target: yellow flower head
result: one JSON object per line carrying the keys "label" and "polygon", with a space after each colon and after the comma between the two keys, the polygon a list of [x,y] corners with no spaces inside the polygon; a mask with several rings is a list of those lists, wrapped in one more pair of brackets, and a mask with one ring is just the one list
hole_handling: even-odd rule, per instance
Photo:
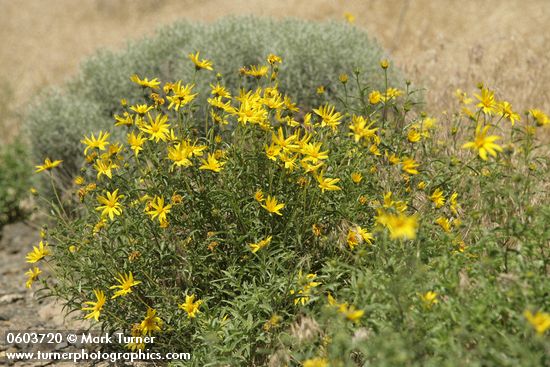
{"label": "yellow flower head", "polygon": [[267,58],[267,62],[272,65],[276,64],[277,63],[282,63],[282,58],[278,56],[273,54],[269,54]]}
{"label": "yellow flower head", "polygon": [[202,300],[199,300],[195,301],[195,295],[193,294],[191,295],[186,295],[185,302],[179,305],[178,307],[186,312],[189,319],[194,318],[195,318],[198,312],[200,312],[199,309],[200,305],[202,304]]}
{"label": "yellow flower head", "polygon": [[432,194],[430,197],[430,200],[435,204],[436,208],[441,208],[445,203],[445,199],[446,201],[443,191],[439,188],[437,188]]}
{"label": "yellow flower head", "polygon": [[255,200],[260,203],[264,201],[265,198],[264,197],[263,191],[260,189],[256,191],[254,195]]}
{"label": "yellow flower head", "polygon": [[477,150],[480,158],[484,160],[487,160],[489,154],[494,157],[497,157],[497,152],[501,152],[503,151],[502,147],[495,143],[495,141],[500,139],[500,137],[492,135],[487,137],[487,133],[490,127],[489,124],[481,129],[481,124],[476,127],[475,141],[471,142],[468,142],[463,145],[463,148],[467,148]]}
{"label": "yellow flower head", "polygon": [[164,197],[155,196],[153,200],[149,202],[146,208],[146,213],[151,216],[152,221],[153,220],[158,217],[159,223],[167,222],[167,215],[171,210],[172,204],[165,205],[164,201]]}
{"label": "yellow flower head", "polygon": [[351,178],[354,183],[358,184],[362,181],[363,177],[360,172],[354,172],[351,174]]}
{"label": "yellow flower head", "polygon": [[161,328],[163,323],[161,319],[156,315],[156,310],[152,308],[148,307],[146,316],[145,317],[140,324],[140,328],[144,334],[151,334],[155,332],[161,331]]}
{"label": "yellow flower head", "polygon": [[431,308],[433,305],[438,303],[438,296],[437,292],[429,291],[425,293],[420,295],[420,298],[426,308]]}
{"label": "yellow flower head", "polygon": [[133,74],[130,78],[131,81],[145,88],[158,89],[160,85],[160,83],[157,78],[150,80],[147,78],[140,79],[140,78],[137,74]]}
{"label": "yellow flower head", "polygon": [[105,150],[107,145],[110,143],[106,140],[109,138],[110,134],[107,132],[99,131],[97,139],[93,133],[92,133],[89,138],[85,136],[83,140],[81,140],[82,145],[83,144],[87,146],[86,147],[84,151],[85,156],[86,155],[89,149],[97,148],[99,150]]}
{"label": "yellow flower head", "polygon": [[321,117],[322,121],[321,122],[321,127],[328,126],[334,131],[335,131],[340,123],[343,116],[340,112],[335,111],[335,107],[327,104],[325,105],[313,110],[317,115]]}
{"label": "yellow flower head", "polygon": [[125,195],[118,195],[118,189],[117,189],[111,193],[107,191],[105,196],[98,196],[97,200],[101,205],[95,208],[97,211],[102,211],[101,216],[104,217],[108,216],[112,221],[115,215],[121,215],[122,211],[122,206],[119,202]]}
{"label": "yellow flower head", "polygon": [[265,247],[270,244],[271,240],[272,240],[272,236],[270,236],[256,243],[249,244],[249,246],[252,252],[255,253],[261,249]]}
{"label": "yellow flower head", "polygon": [[161,114],[156,115],[154,121],[150,113],[148,116],[149,124],[144,123],[139,129],[149,135],[149,140],[154,140],[155,142],[159,142],[159,140],[166,141],[171,133],[169,129],[170,125],[166,122],[168,121],[168,116]]}
{"label": "yellow flower head", "polygon": [[419,173],[418,169],[417,169],[419,165],[414,159],[410,158],[403,158],[401,161],[401,165],[402,169],[404,172],[409,174],[414,175]]}
{"label": "yellow flower head", "polygon": [[35,266],[31,269],[24,273],[26,274],[28,278],[25,284],[26,284],[26,288],[31,288],[33,283],[38,277],[42,272],[39,268]]}
{"label": "yellow flower head", "polygon": [[48,158],[46,158],[43,165],[39,165],[35,166],[36,170],[35,172],[38,173],[43,171],[50,170],[56,167],[61,163],[62,163],[62,160],[56,160],[52,161]]}
{"label": "yellow flower head", "polygon": [[534,315],[531,311],[527,310],[524,312],[524,316],[539,335],[543,335],[550,327],[550,314],[541,311],[537,311]]}
{"label": "yellow flower head", "polygon": [[278,203],[277,199],[268,195],[267,200],[266,198],[265,204],[260,205],[270,213],[273,213],[282,216],[282,213],[279,211],[285,207],[285,203]]}
{"label": "yellow flower head", "polygon": [[531,109],[527,112],[533,117],[535,121],[538,126],[544,126],[550,124],[550,119],[544,112],[539,109]]}
{"label": "yellow flower head", "polygon": [[98,321],[102,309],[106,301],[106,298],[104,292],[98,289],[94,289],[94,294],[96,298],[96,301],[89,301],[83,302],[89,307],[83,307],[82,310],[85,311],[90,311],[90,313],[85,316],[85,319],[89,319],[92,318]]}
{"label": "yellow flower head", "polygon": [[345,20],[349,23],[352,24],[355,22],[355,16],[352,14],[348,12],[345,12],[344,15]]}
{"label": "yellow flower head", "polygon": [[26,262],[29,263],[35,263],[39,261],[45,257],[51,254],[49,247],[47,243],[46,244],[42,241],[40,241],[39,245],[33,247],[33,250],[26,255]]}
{"label": "yellow flower head", "polygon": [[390,232],[390,238],[395,239],[415,239],[416,237],[418,226],[418,221],[416,216],[408,216],[402,213],[396,214],[389,214],[380,212],[377,218],[377,222],[387,227]]}
{"label": "yellow flower head", "polygon": [[302,367],[329,367],[329,363],[327,359],[323,358],[313,358],[311,359],[305,360],[302,365],[304,366]]}
{"label": "yellow flower head", "polygon": [[109,289],[118,289],[110,299],[114,299],[120,296],[123,296],[127,294],[132,292],[132,287],[133,287],[141,283],[141,281],[136,281],[134,280],[132,272],[127,273],[129,274],[118,274],[118,277],[115,277],[115,280],[120,284],[109,287]]}
{"label": "yellow flower head", "polygon": [[341,180],[338,178],[327,178],[323,177],[323,172],[321,172],[316,178],[319,184],[318,186],[324,194],[325,191],[334,191],[341,190],[340,186],[335,185]]}
{"label": "yellow flower head", "polygon": [[205,59],[199,60],[200,52],[201,51],[197,51],[196,54],[193,54],[191,52],[188,56],[195,65],[195,69],[198,70],[204,69],[207,70],[213,70],[212,63],[212,61]]}
{"label": "yellow flower head", "polygon": [[223,165],[225,165],[225,162],[222,162],[218,161],[214,155],[209,153],[208,156],[207,160],[203,159],[201,160],[203,164],[198,168],[201,170],[209,170],[215,172],[220,172],[222,169]]}
{"label": "yellow flower head", "polygon": [[494,92],[489,90],[486,88],[481,88],[481,95],[475,95],[476,99],[480,102],[475,106],[480,108],[483,113],[487,115],[492,115],[495,113],[497,106],[494,96]]}
{"label": "yellow flower head", "polygon": [[374,238],[372,234],[368,232],[364,229],[359,226],[356,226],[349,229],[347,236],[347,243],[352,251],[358,245],[364,242],[371,244]]}

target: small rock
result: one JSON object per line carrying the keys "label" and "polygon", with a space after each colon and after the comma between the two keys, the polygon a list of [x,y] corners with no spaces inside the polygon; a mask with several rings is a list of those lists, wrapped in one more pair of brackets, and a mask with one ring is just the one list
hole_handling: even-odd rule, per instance
{"label": "small rock", "polygon": [[14,303],[20,300],[24,300],[24,296],[20,294],[8,294],[1,297],[0,298],[0,305],[5,304],[9,304]]}

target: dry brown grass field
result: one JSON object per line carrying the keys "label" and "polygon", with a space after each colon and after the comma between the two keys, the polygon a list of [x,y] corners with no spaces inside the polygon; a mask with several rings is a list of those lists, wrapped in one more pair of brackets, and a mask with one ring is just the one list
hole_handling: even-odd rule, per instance
{"label": "dry brown grass field", "polygon": [[0,141],[10,140],[19,129],[21,112],[36,92],[52,85],[58,85],[75,74],[80,62],[100,47],[117,48],[129,40],[152,34],[156,28],[182,18],[209,22],[226,15],[251,14],[262,16],[285,17],[290,16],[320,21],[329,19],[344,20],[344,12],[355,15],[355,24],[368,30],[385,48],[396,64],[406,72],[409,78],[428,89],[428,111],[438,113],[452,106],[452,93],[458,88],[472,90],[477,82],[482,81],[494,88],[519,111],[536,106],[548,112],[550,108],[550,93],[546,87],[550,84],[550,75],[547,71],[550,59],[550,0],[487,0],[483,1],[423,0],[302,0],[255,1],[235,0],[32,0],[20,1],[0,0],[0,37],[4,41],[0,53],[2,69],[0,76],[0,127],[3,131]]}

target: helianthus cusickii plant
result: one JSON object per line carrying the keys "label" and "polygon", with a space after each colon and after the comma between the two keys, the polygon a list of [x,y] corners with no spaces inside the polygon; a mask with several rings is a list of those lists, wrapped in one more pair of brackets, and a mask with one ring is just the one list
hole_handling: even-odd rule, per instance
{"label": "helianthus cusickii plant", "polygon": [[[79,147],[85,162],[69,199],[51,201],[53,226],[29,256],[28,287],[38,282],[84,318],[98,321],[104,330],[135,336],[156,336],[153,344],[112,345],[119,350],[147,349],[163,352],[192,352],[191,365],[395,366],[484,365],[539,365],[548,360],[547,330],[550,326],[547,273],[549,265],[548,193],[544,181],[548,174],[548,159],[536,138],[549,122],[542,111],[532,110],[521,118],[506,101],[501,101],[484,85],[474,99],[459,91],[461,112],[446,115],[447,122],[416,112],[411,84],[374,87],[366,83],[362,71],[338,76],[337,102],[324,100],[308,109],[278,87],[285,58],[271,53],[262,62],[233,71],[242,79],[242,89],[227,85],[223,76],[216,76],[216,60],[199,49],[178,61],[194,68],[191,80],[127,75],[142,96],[117,96],[113,133],[104,130],[86,131]],[[51,154],[39,174],[50,175],[65,164],[62,158]],[[393,72],[390,64],[383,59],[377,72],[384,81]],[[209,91],[201,97],[198,81],[215,75]],[[43,263],[49,264],[49,274],[40,274]]]}
{"label": "helianthus cusickii plant", "polygon": [[[250,73],[261,74],[265,68],[256,68],[263,61],[260,55],[275,54],[286,60],[279,67],[279,88],[305,107],[313,107],[324,101],[335,102],[338,77],[341,73],[351,74],[356,67],[363,70],[366,82],[380,88],[384,80],[375,70],[384,52],[368,35],[365,31],[343,22],[317,23],[294,19],[278,20],[249,17],[224,18],[212,24],[197,24],[184,21],[159,29],[154,37],[132,42],[124,52],[102,51],[84,63],[78,76],[70,80],[65,87],[46,94],[33,105],[28,114],[25,126],[32,144],[35,159],[39,159],[48,154],[54,154],[65,162],[64,169],[55,173],[66,185],[77,173],[81,162],[79,154],[81,136],[92,130],[111,130],[113,115],[117,113],[119,100],[123,96],[142,104],[147,102],[151,91],[135,88],[128,76],[135,74],[141,78],[169,80],[183,79],[189,84],[195,84],[194,90],[205,103],[210,93],[210,84],[216,83],[216,73],[223,73],[226,86],[237,89],[244,83],[254,85],[256,81],[242,78],[234,71],[242,67]],[[202,58],[206,55],[212,60],[216,72],[194,80],[195,64],[180,63],[180,59],[190,54]],[[195,118],[204,119],[209,110],[199,108],[195,113]],[[401,77],[394,71],[395,81]],[[350,83],[350,88],[356,87]]]}

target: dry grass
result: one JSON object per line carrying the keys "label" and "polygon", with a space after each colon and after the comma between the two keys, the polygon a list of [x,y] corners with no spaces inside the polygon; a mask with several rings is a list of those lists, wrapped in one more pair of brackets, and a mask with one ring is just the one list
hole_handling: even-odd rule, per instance
{"label": "dry grass", "polygon": [[155,28],[181,18],[210,21],[229,14],[251,14],[280,17],[292,16],[315,20],[342,19],[345,11],[355,15],[357,25],[366,28],[388,51],[397,64],[406,71],[413,81],[427,87],[431,113],[449,108],[452,92],[457,88],[471,90],[478,81],[483,81],[495,88],[519,110],[535,106],[550,110],[550,95],[546,86],[550,84],[550,73],[545,72],[550,60],[550,4],[547,0],[469,1],[437,0],[368,0],[346,1],[326,0],[298,1],[282,0],[274,1],[216,0],[202,1],[180,0],[84,0],[18,1],[0,0],[2,10],[0,36],[5,43],[0,51],[0,61],[3,71],[0,81],[2,100],[0,104],[0,126],[5,132],[0,139],[9,140],[17,131],[20,120],[18,113],[34,94],[47,86],[59,84],[74,74],[80,62],[100,47],[116,48],[124,44],[128,38],[138,38],[152,33]]}

